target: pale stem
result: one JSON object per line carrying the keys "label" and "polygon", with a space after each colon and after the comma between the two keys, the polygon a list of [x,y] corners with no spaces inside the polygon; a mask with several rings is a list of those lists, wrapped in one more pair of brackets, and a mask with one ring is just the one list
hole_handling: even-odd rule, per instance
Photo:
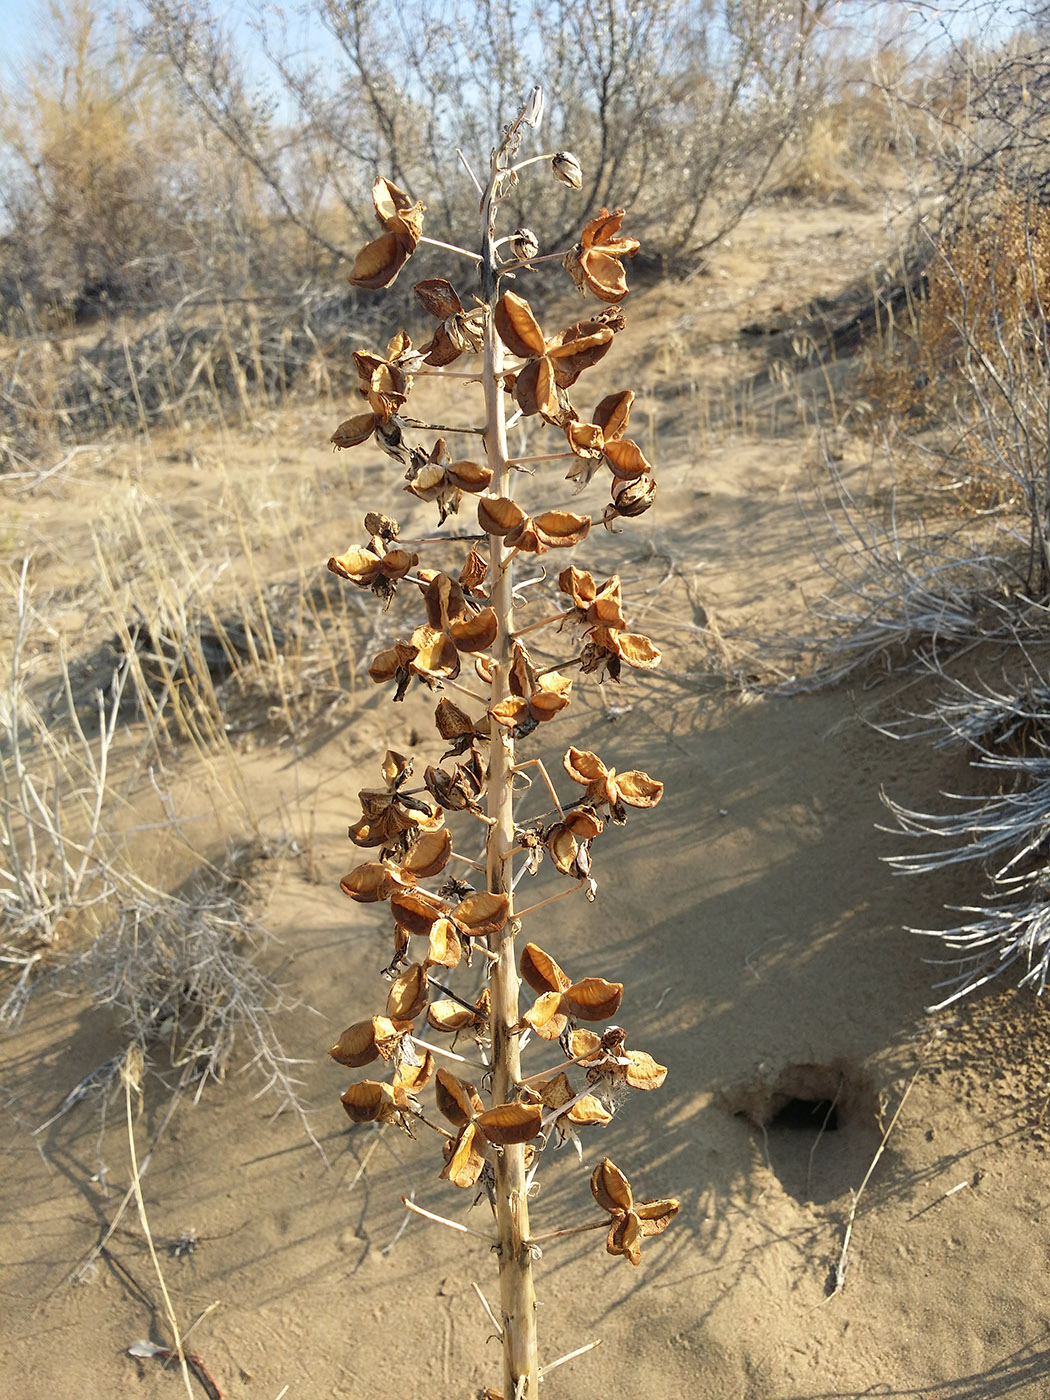
{"label": "pale stem", "polygon": [[446,678],[442,678],[441,682],[442,688],[451,688],[473,699],[483,705],[487,707],[489,702],[484,696],[456,682]]}
{"label": "pale stem", "polygon": [[[518,885],[525,876],[531,872],[528,864],[523,864],[514,877],[512,884],[512,890],[516,891]],[[532,873],[535,874],[534,870]]]}
{"label": "pale stem", "polygon": [[429,1120],[421,1113],[415,1115],[415,1121],[420,1122],[432,1130],[437,1132],[449,1141],[453,1140],[453,1134],[446,1129]]}
{"label": "pale stem", "polygon": [[[493,735],[488,776],[488,810],[492,823],[487,842],[488,887],[491,892],[507,894],[511,906],[504,928],[490,937],[490,948],[497,956],[490,978],[490,1024],[494,1072],[491,1102],[495,1108],[515,1101],[520,1074],[519,1017],[519,984],[515,955],[515,936],[520,926],[513,914],[513,849],[516,843],[513,804],[514,742],[510,732],[500,729]],[[511,1144],[494,1157],[494,1204],[499,1240],[500,1309],[503,1322],[504,1394],[517,1400],[538,1400],[538,1356],[535,1295],[532,1273],[524,1144]],[[482,292],[487,308],[484,349],[485,440],[494,496],[511,495],[503,387],[504,348],[495,327],[494,314],[500,283],[493,249],[496,196],[505,173],[499,166],[501,150],[494,154],[482,210]],[[499,536],[490,537],[491,599],[498,621],[489,709],[508,696],[513,642],[513,557]]]}
{"label": "pale stem", "polygon": [[576,656],[557,661],[543,670],[536,673],[536,679],[538,680],[548,675],[570,666],[578,665],[582,662],[582,657]]}
{"label": "pale stem", "polygon": [[563,452],[530,456],[525,456],[509,459],[509,464],[513,466],[519,466],[523,464],[540,463],[549,461],[562,460],[575,457],[579,458],[579,454],[571,452]]}
{"label": "pale stem", "polygon": [[508,174],[512,175],[533,164],[544,162],[550,162],[560,153],[556,152],[549,152],[543,154],[527,158],[517,163],[509,168]]}
{"label": "pale stem", "polygon": [[549,1068],[534,1074],[519,1081],[519,1087],[523,1087],[538,1081],[543,1080],[565,1068],[581,1063],[594,1054],[593,1050],[587,1054],[567,1059]]}
{"label": "pale stem", "polygon": [[589,1086],[587,1089],[579,1092],[571,1099],[551,1110],[541,1118],[541,1132],[545,1132],[549,1126],[557,1121],[561,1117],[568,1113],[579,1103],[584,1099],[592,1095],[592,1090]]}
{"label": "pale stem", "polygon": [[596,1339],[584,1345],[546,1365],[541,1367],[539,1373],[541,1379],[545,1378],[548,1373],[559,1366],[584,1354],[598,1347],[601,1343],[601,1339]]}
{"label": "pale stem", "polygon": [[608,1228],[609,1220],[604,1219],[588,1224],[558,1230],[531,1237],[528,1242],[530,1246],[543,1243],[550,1240],[563,1238],[601,1228]]}
{"label": "pale stem", "polygon": [[456,148],[456,154],[469,177],[473,183],[477,192],[480,196],[484,197],[484,191],[478,179],[463,152],[460,148]]}
{"label": "pale stem", "polygon": [[[520,552],[517,546],[503,560],[499,568],[498,576],[501,580],[509,569],[518,553]],[[496,567],[493,562],[494,573]]]}
{"label": "pale stem", "polygon": [[572,617],[574,611],[570,609],[554,614],[516,630],[515,637],[520,638],[553,623]]}
{"label": "pale stem", "polygon": [[425,366],[412,372],[414,376],[425,376],[449,379],[460,379],[481,383],[482,371],[471,372],[453,371],[441,368]]}
{"label": "pale stem", "polygon": [[408,1210],[435,1223],[441,1224],[453,1230],[476,1237],[483,1240],[491,1246],[494,1242],[490,1236],[457,1222],[431,1212],[417,1205],[406,1197],[402,1195],[401,1200],[404,1207]]}
{"label": "pale stem", "polygon": [[469,426],[453,426],[428,423],[421,420],[406,417],[402,417],[400,421],[407,426],[424,431],[464,434],[483,435],[485,429]]}
{"label": "pale stem", "polygon": [[458,861],[469,866],[480,873],[486,873],[486,867],[483,865],[455,852],[450,852],[450,858]]}
{"label": "pale stem", "polygon": [[487,1072],[489,1067],[468,1059],[457,1053],[408,1034],[406,1037],[410,1043],[426,1051],[458,1062],[481,1072]]}
{"label": "pale stem", "polygon": [[570,889],[564,890],[517,913],[516,918],[521,919],[556,901],[574,894],[584,887],[587,882],[582,880]]}
{"label": "pale stem", "polygon": [[497,1319],[477,1282],[472,1282],[471,1286],[489,1319],[495,1328],[498,1336],[502,1339],[503,1333],[503,1328]]}
{"label": "pale stem", "polygon": [[454,244],[449,243],[426,236],[421,236],[419,242],[457,253],[477,262],[483,261],[478,254]]}
{"label": "pale stem", "polygon": [[427,536],[411,539],[404,539],[396,538],[395,543],[396,547],[415,546],[434,544],[467,543],[471,544],[479,542],[487,537],[483,533],[474,535],[436,536]]}
{"label": "pale stem", "polygon": [[572,249],[567,249],[563,251],[537,256],[526,261],[518,259],[501,266],[501,273],[518,267],[527,266],[531,267],[537,263],[556,260],[563,260]]}
{"label": "pale stem", "polygon": [[[565,815],[557,794],[545,765],[541,759],[534,758],[516,766],[513,772],[520,773],[526,768],[532,766],[538,769],[552,799],[560,818],[564,823]],[[520,631],[517,636],[523,635]]]}
{"label": "pale stem", "polygon": [[477,938],[472,941],[472,949],[483,956],[492,964],[498,962],[498,954],[494,953],[481,943]]}

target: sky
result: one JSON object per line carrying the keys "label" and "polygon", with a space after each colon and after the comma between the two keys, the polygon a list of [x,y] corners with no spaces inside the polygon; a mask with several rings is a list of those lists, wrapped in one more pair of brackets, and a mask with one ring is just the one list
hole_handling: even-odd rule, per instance
{"label": "sky", "polygon": [[[915,0],[914,4],[902,4],[898,8],[907,18],[908,25],[917,42],[936,45],[948,36],[956,38],[962,36],[976,9],[994,15],[994,25],[1005,33],[1011,27],[1015,15],[1027,9],[1039,0],[961,0]],[[47,0],[0,0],[0,86],[9,86],[19,64],[33,49],[46,31]],[[252,0],[219,0],[219,7],[226,23],[236,25],[248,51],[258,48],[247,20],[252,9]],[[886,18],[887,0],[848,0],[855,30],[862,31],[866,23],[866,12],[870,12],[872,30],[878,28],[878,17]],[[265,62],[260,53],[259,67],[261,73]],[[320,36],[317,40],[322,48],[326,40]],[[99,0],[99,7],[104,10],[106,0]]]}

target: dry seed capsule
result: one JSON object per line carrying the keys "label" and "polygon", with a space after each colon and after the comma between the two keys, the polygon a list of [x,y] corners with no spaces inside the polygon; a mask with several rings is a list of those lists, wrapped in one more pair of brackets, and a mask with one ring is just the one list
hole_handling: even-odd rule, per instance
{"label": "dry seed capsule", "polygon": [[556,179],[576,190],[580,190],[582,186],[582,169],[576,156],[570,152],[558,152],[553,156],[551,164],[553,173]]}
{"label": "dry seed capsule", "polygon": [[512,236],[511,243],[515,256],[523,262],[527,262],[536,257],[540,251],[537,237],[532,230],[523,227],[516,230]]}

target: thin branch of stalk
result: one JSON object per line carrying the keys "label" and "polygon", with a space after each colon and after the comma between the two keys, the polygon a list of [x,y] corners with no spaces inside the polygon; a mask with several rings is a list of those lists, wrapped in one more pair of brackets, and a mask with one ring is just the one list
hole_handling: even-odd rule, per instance
{"label": "thin branch of stalk", "polygon": [[481,261],[480,255],[457,245],[423,235],[419,238],[419,242],[459,254],[477,262]]}
{"label": "thin branch of stalk", "polygon": [[525,456],[508,459],[508,465],[516,467],[529,464],[568,459],[576,457],[578,460],[578,454],[569,451],[549,454],[543,454],[532,456]]}
{"label": "thin branch of stalk", "polygon": [[591,1223],[574,1227],[569,1227],[529,1237],[528,1243],[530,1247],[542,1244],[549,1241],[591,1231],[602,1228],[608,1228],[609,1222],[606,1218]]}
{"label": "thin branch of stalk", "polygon": [[407,426],[423,431],[477,435],[483,435],[485,430],[481,428],[466,426],[453,426],[427,423],[423,421],[403,416],[400,420]]}
{"label": "thin branch of stalk", "polygon": [[[525,768],[532,766],[537,767],[552,799],[561,821],[565,822],[565,814],[547,769],[542,760],[537,757],[515,766],[513,770],[514,774],[522,773]],[[523,635],[517,632],[517,636]]]}
{"label": "thin branch of stalk", "polygon": [[530,633],[552,624],[573,617],[573,609],[558,612],[516,630],[514,635],[517,640]]}
{"label": "thin branch of stalk", "polygon": [[545,1079],[561,1070],[580,1063],[594,1056],[593,1050],[582,1055],[570,1058],[544,1070],[537,1072],[518,1081],[519,1087],[524,1087],[528,1085]]}
{"label": "thin branch of stalk", "polygon": [[440,379],[457,380],[481,383],[481,371],[471,372],[446,370],[446,369],[425,366],[413,371],[413,377],[430,377]]}
{"label": "thin branch of stalk", "polygon": [[429,1211],[417,1205],[406,1196],[401,1196],[401,1203],[408,1210],[432,1222],[440,1224],[455,1231],[473,1236],[481,1239],[490,1246],[496,1243],[492,1237],[465,1225]]}
{"label": "thin branch of stalk", "polygon": [[497,1319],[482,1291],[478,1283],[473,1280],[471,1286],[489,1319],[494,1327],[497,1335],[502,1340],[504,1330],[502,1326]]}
{"label": "thin branch of stalk", "polygon": [[524,910],[520,911],[515,914],[516,919],[522,919],[556,901],[574,894],[587,885],[587,880],[582,880],[570,889],[564,890],[537,903]]}
{"label": "thin branch of stalk", "polygon": [[486,1073],[490,1067],[469,1059],[454,1052],[428,1042],[408,1033],[405,1038],[412,1044],[428,1052],[456,1061],[482,1073]]}
{"label": "thin branch of stalk", "polygon": [[457,147],[456,152],[457,157],[474,185],[479,196],[484,197],[484,191],[477,177],[462,150]]}
{"label": "thin branch of stalk", "polygon": [[541,1380],[550,1372],[561,1365],[593,1350],[601,1345],[601,1339],[596,1339],[558,1358],[552,1362],[540,1367],[539,1376]]}

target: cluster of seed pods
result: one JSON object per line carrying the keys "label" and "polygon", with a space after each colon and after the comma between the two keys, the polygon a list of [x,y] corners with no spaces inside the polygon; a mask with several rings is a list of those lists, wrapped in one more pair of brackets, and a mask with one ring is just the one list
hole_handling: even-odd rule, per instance
{"label": "cluster of seed pods", "polygon": [[[430,322],[430,337],[418,346],[401,330],[381,354],[365,348],[353,354],[365,408],[341,423],[331,439],[338,449],[376,441],[402,477],[364,518],[362,539],[328,561],[330,570],[388,605],[399,588],[419,599],[418,622],[371,657],[367,674],[397,702],[418,685],[435,696],[433,761],[388,750],[376,786],[360,792],[360,813],[348,832],[361,857],[340,883],[351,900],[387,908],[391,926],[383,1009],[346,1029],[329,1053],[343,1066],[368,1070],[341,1097],[350,1120],[436,1135],[441,1149],[437,1174],[485,1211],[499,1266],[504,1379],[486,1396],[535,1400],[539,1374],[533,1269],[542,1241],[601,1225],[608,1252],[639,1264],[643,1239],[663,1232],[679,1208],[677,1199],[638,1200],[621,1168],[602,1156],[589,1177],[599,1219],[533,1234],[528,1207],[547,1146],[570,1141],[583,1158],[585,1136],[606,1127],[631,1091],[658,1089],[667,1072],[615,1022],[625,987],[591,971],[569,973],[529,936],[537,911],[574,892],[595,901],[599,858],[611,828],[660,802],[664,784],[641,770],[619,772],[600,755],[562,741],[557,764],[528,751],[570,724],[574,684],[620,682],[623,666],[646,672],[661,656],[649,638],[630,630],[619,576],[600,580],[568,561],[557,573],[556,611],[536,621],[515,622],[515,565],[549,553],[564,559],[586,541],[594,519],[561,502],[604,485],[600,522],[612,533],[651,507],[657,490],[653,468],[629,433],[633,391],[610,393],[584,418],[569,392],[610,351],[626,324],[620,303],[628,291],[624,263],[640,245],[620,232],[625,211],[600,209],[568,251],[543,255],[531,229],[497,237],[499,208],[528,167],[538,167],[575,190],[583,184],[579,163],[569,151],[519,159],[522,141],[543,115],[538,88],[492,152],[487,180],[474,179],[481,197],[480,252],[440,243],[468,260],[479,283],[465,303],[450,280],[429,277],[413,289]],[[372,190],[381,234],[357,255],[350,281],[367,290],[391,286],[424,237],[424,206],[384,178]],[[483,390],[483,417],[464,440],[484,443],[484,461],[462,457],[447,445],[457,429],[429,430],[405,410],[415,381],[423,374],[444,376],[454,397]],[[527,299],[508,287],[546,257],[560,258],[582,295],[599,299],[597,310],[548,337]],[[406,541],[394,513],[399,491],[436,507],[436,533]],[[532,459],[510,456],[506,430],[524,419],[550,426],[555,445]],[[555,893],[522,908],[515,887],[546,867],[564,884]],[[546,627],[568,644],[572,655],[552,667],[536,655],[534,638]],[[548,1064],[523,1070],[523,1051]],[[534,925],[550,931],[555,910]]]}

